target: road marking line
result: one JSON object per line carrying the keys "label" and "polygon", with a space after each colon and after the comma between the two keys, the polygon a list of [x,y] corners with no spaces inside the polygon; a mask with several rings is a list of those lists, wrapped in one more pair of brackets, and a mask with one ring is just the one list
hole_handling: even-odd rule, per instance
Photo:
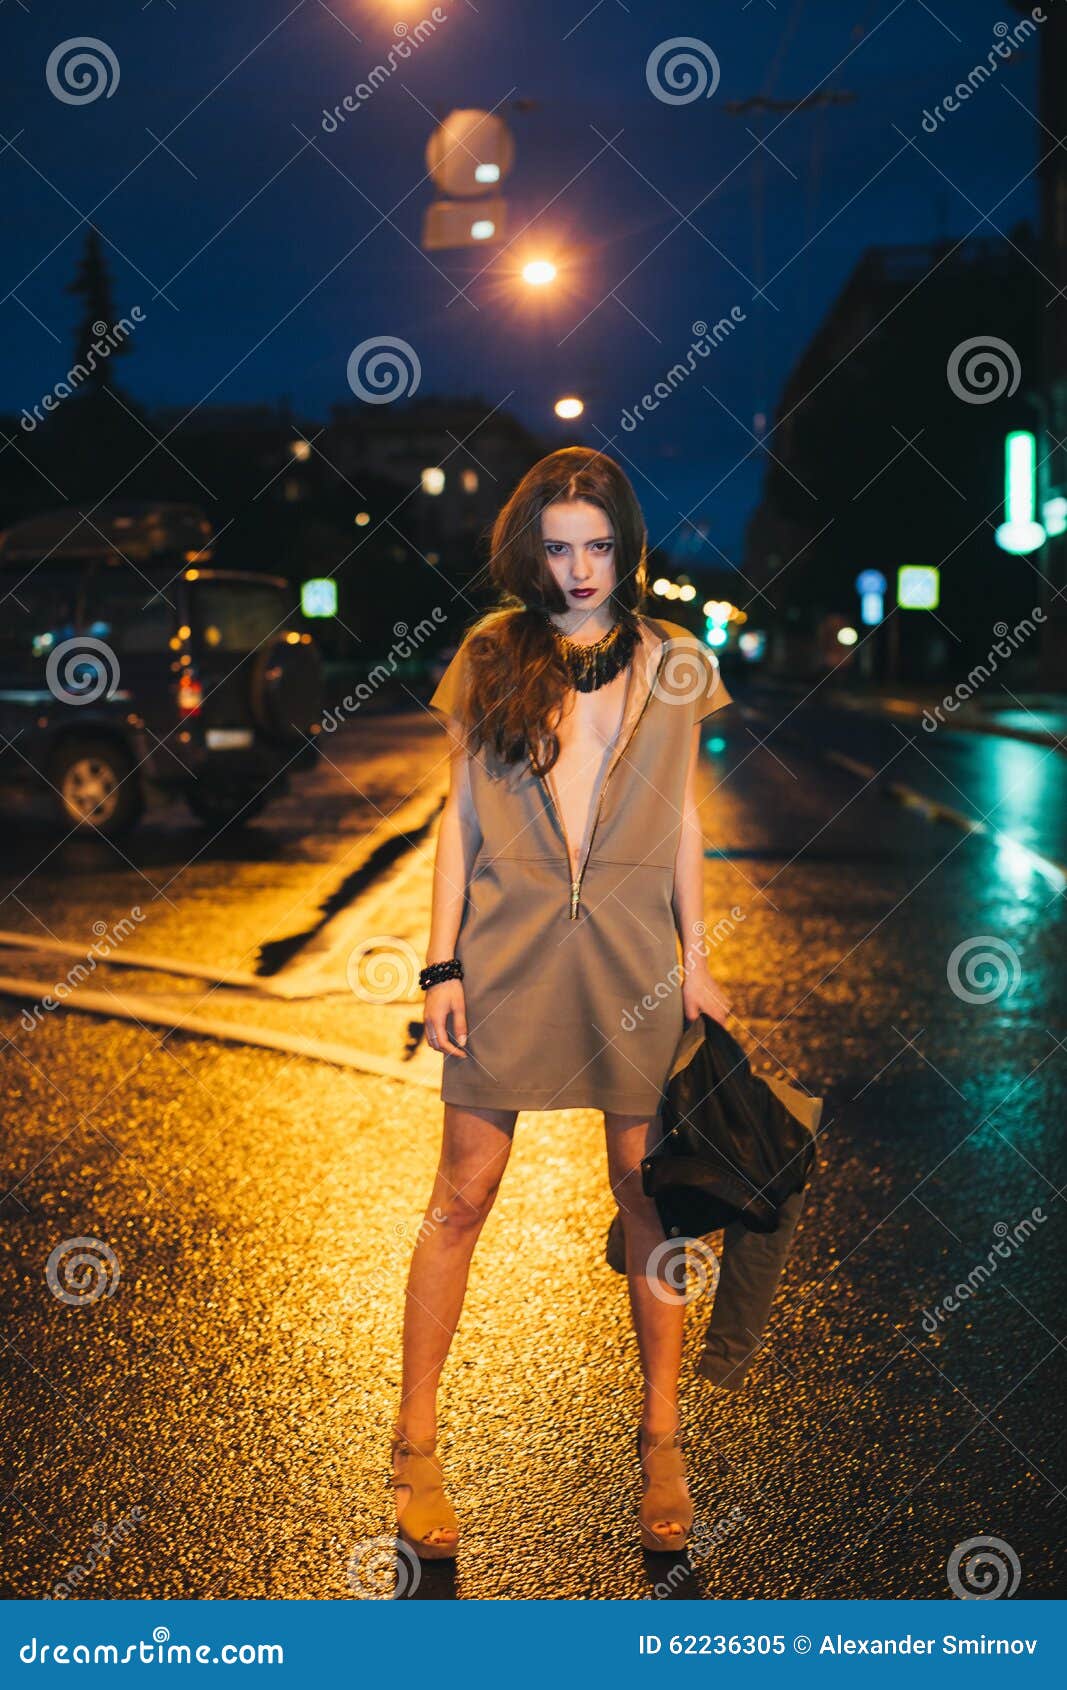
{"label": "road marking line", "polygon": [[[77,995],[59,1004],[61,1009],[156,1026],[193,1037],[201,1037],[255,1046],[401,1081],[438,1094],[441,1074],[435,1069],[429,1072],[338,1042],[275,1032],[210,1016],[190,1014],[161,1008],[158,1000],[146,995],[111,993],[79,988]],[[18,977],[0,975],[0,995],[39,1002],[51,993],[54,982],[41,983]]]}
{"label": "road marking line", "polygon": [[[217,984],[252,990],[260,995],[289,999],[301,994],[285,984],[276,984],[272,978],[239,971],[227,971],[193,963],[174,957],[124,950],[119,954],[94,959],[96,967],[125,967],[169,975],[201,979]],[[93,948],[50,938],[43,938],[12,931],[0,930],[0,949],[11,947],[77,958],[84,962],[89,961]]]}
{"label": "road marking line", "polygon": [[967,832],[986,837],[998,848],[1011,853],[1043,875],[1060,891],[1067,886],[1067,866],[1045,856],[1007,834],[1002,834],[979,818],[972,817],[901,782],[880,779],[878,770],[834,749],[825,749],[786,729],[781,736],[789,743],[812,756],[819,756],[843,767],[863,779],[876,782],[876,788],[932,822],[945,821]]}
{"label": "road marking line", "polygon": [[829,750],[824,753],[827,759],[839,764],[848,770],[866,779],[876,778],[878,772],[873,766],[865,764],[843,753],[833,750]]}

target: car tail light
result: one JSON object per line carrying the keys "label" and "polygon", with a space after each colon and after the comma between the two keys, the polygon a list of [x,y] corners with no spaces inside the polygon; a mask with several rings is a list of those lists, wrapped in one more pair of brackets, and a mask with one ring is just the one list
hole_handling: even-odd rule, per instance
{"label": "car tail light", "polygon": [[202,686],[196,674],[187,671],[180,677],[177,687],[177,704],[179,712],[183,717],[198,715],[202,705]]}

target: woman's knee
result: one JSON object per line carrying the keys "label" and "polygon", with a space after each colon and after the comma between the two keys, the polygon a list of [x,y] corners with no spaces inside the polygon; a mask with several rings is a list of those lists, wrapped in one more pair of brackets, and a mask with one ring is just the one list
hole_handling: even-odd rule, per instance
{"label": "woman's knee", "polygon": [[491,1211],[500,1185],[500,1176],[481,1173],[466,1180],[453,1176],[445,1179],[445,1188],[438,1198],[434,1208],[444,1232],[459,1235],[481,1227]]}

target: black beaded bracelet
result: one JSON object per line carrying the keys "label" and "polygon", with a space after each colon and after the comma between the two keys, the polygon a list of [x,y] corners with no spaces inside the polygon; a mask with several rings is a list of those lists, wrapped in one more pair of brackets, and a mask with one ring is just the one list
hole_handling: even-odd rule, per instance
{"label": "black beaded bracelet", "polygon": [[431,986],[453,978],[463,979],[463,966],[457,957],[452,959],[427,965],[420,970],[419,981],[420,989],[425,990]]}

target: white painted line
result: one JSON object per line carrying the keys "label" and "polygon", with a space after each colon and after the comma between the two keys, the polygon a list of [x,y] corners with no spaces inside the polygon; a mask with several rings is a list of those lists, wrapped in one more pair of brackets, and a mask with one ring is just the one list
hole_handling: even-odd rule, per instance
{"label": "white painted line", "polygon": [[[440,1075],[436,1070],[429,1072],[341,1043],[275,1032],[214,1017],[164,1010],[155,998],[134,994],[107,993],[79,987],[76,994],[63,1001],[60,1008],[149,1025],[160,1026],[170,1031],[269,1049],[401,1081],[439,1095]],[[40,1003],[51,993],[54,983],[0,975],[0,994]]]}
{"label": "white painted line", "polygon": [[824,753],[827,759],[839,764],[848,770],[866,779],[875,778],[878,772],[873,766],[867,765],[843,753],[833,750],[829,750]]}
{"label": "white painted line", "polygon": [[999,849],[1007,852],[1040,873],[1060,890],[1067,886],[1067,867],[1045,857],[1011,836],[999,832],[982,819],[970,816],[945,804],[927,797],[902,783],[887,783],[887,790],[902,803],[919,810],[930,820],[946,821],[965,832],[986,837]]}
{"label": "white painted line", "polygon": [[[966,832],[987,837],[995,845],[1040,873],[1058,889],[1067,888],[1067,867],[1042,855],[1019,841],[990,827],[986,822],[929,797],[901,781],[884,782],[884,790],[900,803],[917,811],[930,821],[946,821]],[[879,772],[835,750],[825,750],[823,756],[868,780],[875,778]]]}
{"label": "white painted line", "polygon": [[[123,967],[204,980],[216,984],[238,987],[264,995],[288,1000],[297,995],[284,984],[277,986],[271,978],[244,972],[220,970],[174,957],[123,949],[110,956],[95,958],[96,967]],[[91,948],[49,938],[42,938],[19,932],[0,930],[0,949],[16,948],[77,958],[84,962],[89,962]]]}

